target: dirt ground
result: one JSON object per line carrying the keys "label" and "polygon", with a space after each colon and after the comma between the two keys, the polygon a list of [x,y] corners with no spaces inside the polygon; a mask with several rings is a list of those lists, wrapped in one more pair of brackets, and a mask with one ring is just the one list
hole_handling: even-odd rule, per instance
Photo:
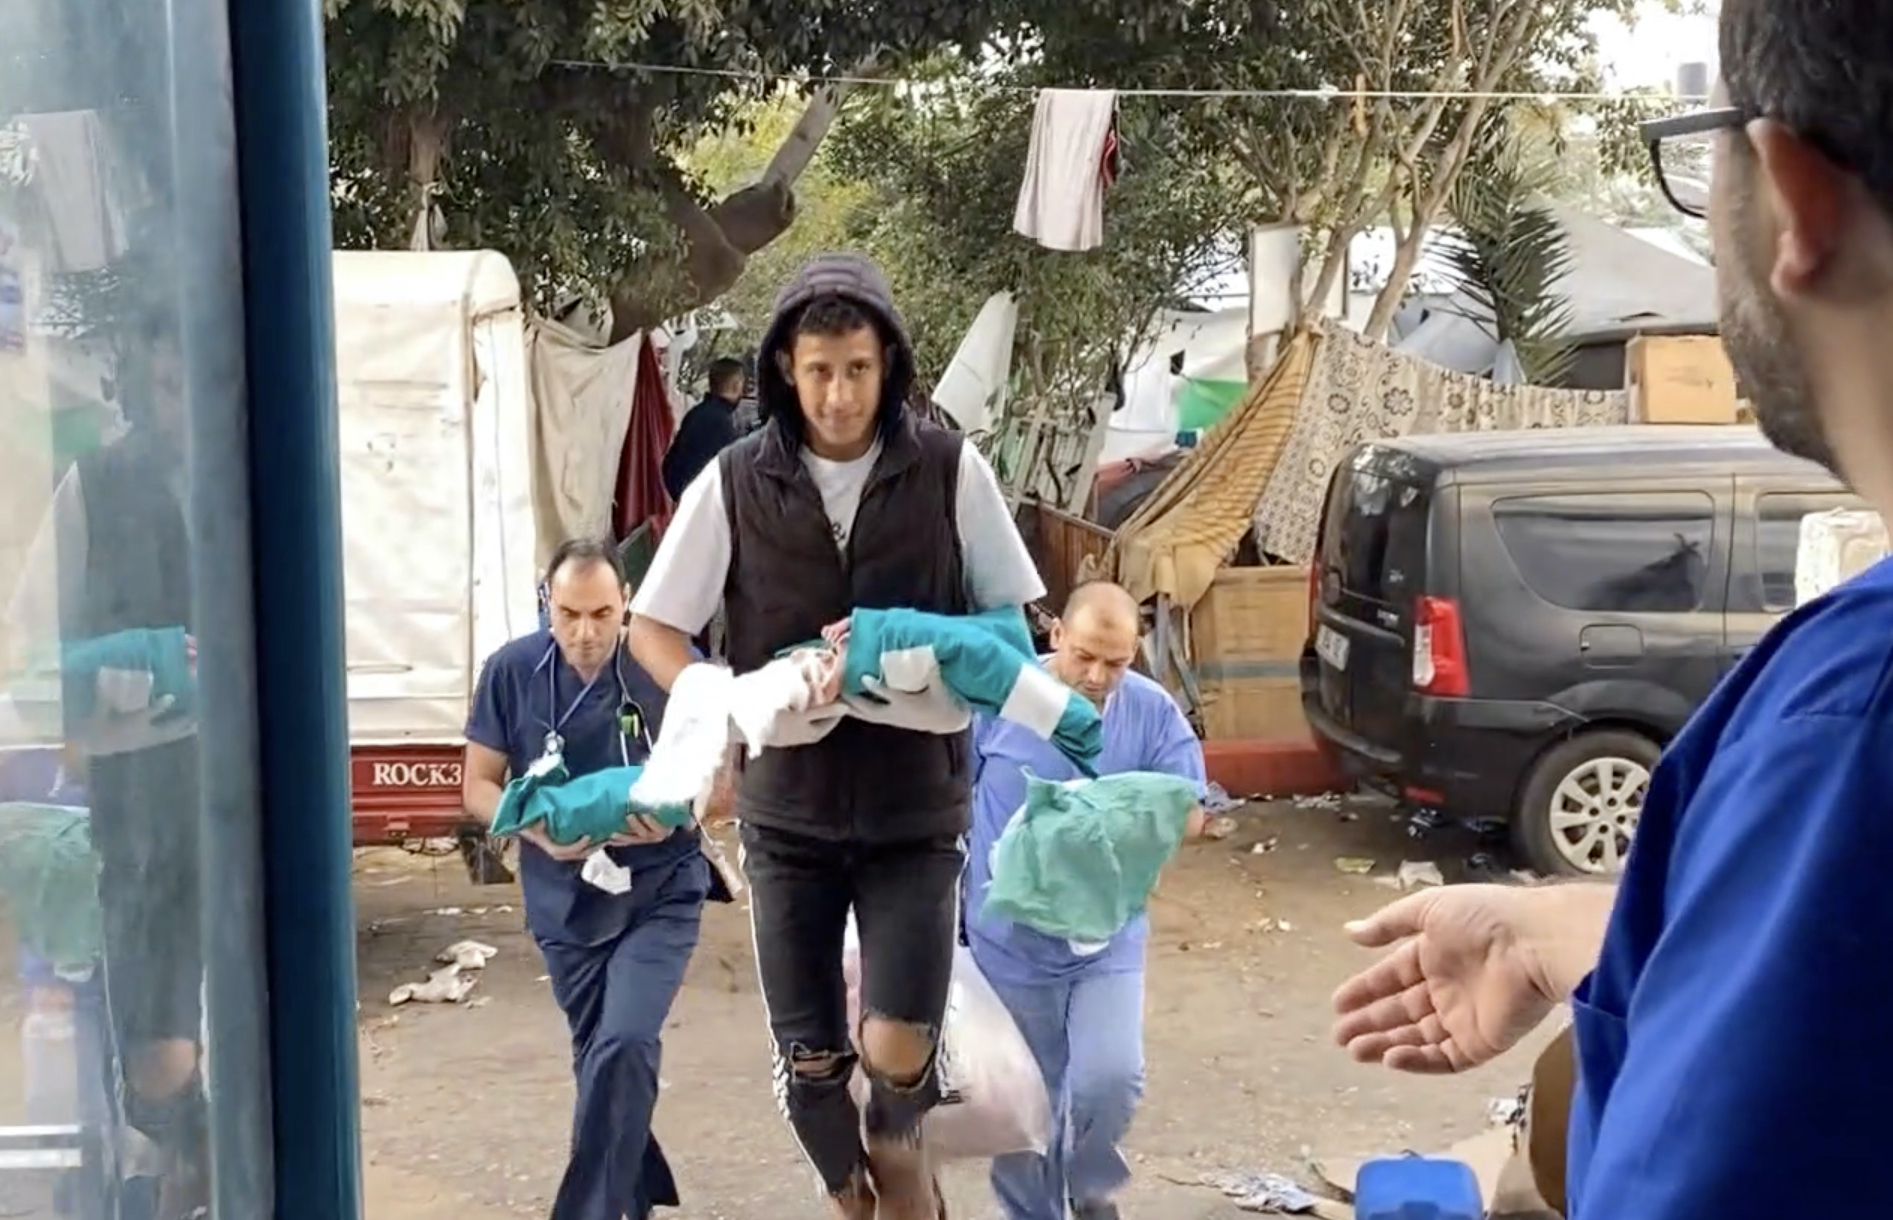
{"label": "dirt ground", "polygon": [[[1148,1095],[1129,1146],[1138,1178],[1123,1200],[1125,1215],[1182,1220],[1225,1220],[1245,1214],[1197,1181],[1216,1171],[1301,1172],[1305,1158],[1439,1150],[1485,1126],[1488,1100],[1514,1092],[1532,1062],[1528,1052],[1459,1079],[1413,1079],[1351,1064],[1328,1040],[1329,993],[1365,956],[1345,941],[1340,926],[1394,896],[1385,882],[1403,860],[1434,860],[1449,880],[1464,879],[1477,843],[1461,831],[1438,831],[1416,842],[1383,806],[1275,802],[1247,805],[1229,839],[1190,847],[1166,875],[1155,900],[1148,1003]],[[571,1095],[568,1042],[511,888],[469,886],[457,860],[432,860],[390,850],[358,856],[364,1146],[368,1215],[374,1220],[487,1220],[545,1213],[562,1166]],[[658,1127],[686,1198],[679,1220],[816,1220],[823,1215],[802,1162],[774,1108],[748,928],[741,908],[713,908],[667,1034]],[[500,949],[468,1004],[390,1009],[385,1000],[394,985],[421,977],[434,952],[467,937]],[[953,1216],[982,1220],[998,1215],[978,1169],[958,1166],[947,1177]],[[1372,858],[1380,879],[1341,871],[1339,858]]]}
{"label": "dirt ground", "polygon": [[[1148,1095],[1129,1146],[1138,1177],[1123,1201],[1128,1218],[1227,1220],[1246,1214],[1197,1182],[1205,1173],[1255,1171],[1302,1175],[1305,1160],[1442,1149],[1485,1126],[1488,1101],[1515,1092],[1536,1048],[1464,1078],[1416,1079],[1353,1065],[1328,1040],[1330,991],[1367,956],[1347,943],[1339,927],[1394,896],[1387,883],[1403,861],[1434,860],[1448,880],[1463,880],[1478,843],[1462,831],[1437,831],[1416,842],[1384,806],[1315,801],[1255,803],[1242,809],[1229,839],[1189,847],[1165,876],[1154,902],[1147,1023]],[[356,857],[365,1190],[369,1220],[488,1220],[545,1214],[563,1164],[570,1112],[569,1041],[522,923],[516,888],[470,886],[459,861],[381,849]],[[825,1213],[771,1098],[764,1024],[744,910],[713,906],[666,1037],[659,1129],[686,1198],[677,1220],[819,1220]],[[389,1008],[394,986],[423,976],[435,952],[470,937],[500,950],[465,1004]],[[0,931],[0,1124],[13,1118],[22,1081],[19,991],[12,981],[11,933]],[[977,1167],[957,1166],[946,1177],[955,1220],[996,1220],[998,1214]],[[10,1185],[0,1182],[0,1217],[44,1214]],[[1337,868],[1341,859],[1375,861],[1372,878]]]}

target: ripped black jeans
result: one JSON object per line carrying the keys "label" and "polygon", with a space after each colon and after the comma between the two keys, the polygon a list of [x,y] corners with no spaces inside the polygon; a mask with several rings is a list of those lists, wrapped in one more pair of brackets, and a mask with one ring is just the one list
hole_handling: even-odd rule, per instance
{"label": "ripped black jeans", "polygon": [[[742,828],[743,869],[751,890],[751,916],[761,987],[771,1027],[775,1094],[798,1142],[831,1194],[844,1194],[864,1161],[862,1117],[848,1088],[858,1058],[849,1026],[843,960],[847,917],[854,912],[861,950],[861,1016],[921,1028],[937,1043],[946,1010],[959,923],[958,900],[964,852],[955,836],[880,844],[823,841],[746,823]],[[941,1098],[931,1059],[918,1079],[890,1080],[869,1061],[868,1142],[913,1143],[923,1117]]]}

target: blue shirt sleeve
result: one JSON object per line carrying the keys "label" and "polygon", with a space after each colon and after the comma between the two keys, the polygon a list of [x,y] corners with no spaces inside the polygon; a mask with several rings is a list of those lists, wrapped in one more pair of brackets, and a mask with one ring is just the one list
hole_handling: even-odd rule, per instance
{"label": "blue shirt sleeve", "polygon": [[464,733],[468,742],[510,756],[512,719],[509,701],[503,693],[508,686],[502,673],[505,667],[499,654],[494,654],[482,668],[476,686]]}
{"label": "blue shirt sleeve", "polygon": [[1877,1209],[1863,1198],[1887,1157],[1883,1124],[1871,1121],[1886,1105],[1881,1066],[1893,1013],[1893,975],[1883,964],[1893,940],[1893,898],[1888,881],[1893,835],[1887,800],[1893,789],[1893,717],[1869,715],[1802,715],[1774,721],[1716,749],[1676,828],[1669,854],[1632,862],[1662,882],[1661,921],[1624,1013],[1602,1017],[1622,1024],[1624,1058],[1599,1115],[1593,1153],[1573,1191],[1576,1220],[1684,1220],[1689,1217],[1755,1215],[1760,1200],[1790,1196],[1794,1214],[1813,1216]]}
{"label": "blue shirt sleeve", "polygon": [[1179,707],[1165,692],[1153,699],[1146,715],[1147,750],[1142,766],[1146,770],[1194,780],[1200,797],[1208,790],[1203,746]]}

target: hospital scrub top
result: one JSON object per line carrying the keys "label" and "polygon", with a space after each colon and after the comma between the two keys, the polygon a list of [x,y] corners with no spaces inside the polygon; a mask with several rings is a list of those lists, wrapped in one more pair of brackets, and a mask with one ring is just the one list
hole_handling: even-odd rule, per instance
{"label": "hospital scrub top", "polygon": [[[998,982],[1025,984],[1071,978],[1087,971],[1134,972],[1143,968],[1148,918],[1139,914],[1106,944],[1077,946],[1007,920],[986,918],[980,911],[990,882],[993,847],[1026,798],[1025,771],[1043,779],[1059,781],[1083,778],[1057,747],[1020,724],[982,716],[975,724],[976,778],[964,907],[967,938],[983,970]],[[1178,775],[1206,785],[1201,743],[1169,693],[1153,680],[1132,671],[1107,700],[1103,715],[1103,749],[1096,766],[1100,776],[1144,770]]]}
{"label": "hospital scrub top", "polygon": [[1893,1011],[1893,833],[1893,563],[1884,562],[1828,596],[1793,612],[1734,669],[1666,753],[1653,778],[1598,965],[1572,1004],[1579,1070],[1569,1138],[1569,1213],[1573,1220],[1674,1220],[1788,1214],[1816,1217],[1888,1214],[1879,1171],[1888,1158],[1893,1125],[1885,1116]]}
{"label": "hospital scrub top", "polygon": [[[544,754],[547,735],[557,723],[567,767],[573,776],[644,760],[661,727],[666,695],[626,653],[588,688],[557,651],[550,630],[542,630],[509,642],[490,657],[480,675],[466,729],[467,740],[506,755],[510,774],[520,775]],[[522,841],[519,856],[522,887],[528,923],[537,938],[557,943],[596,945],[626,931],[634,904],[580,879],[580,862],[558,862],[533,845]],[[678,831],[659,844],[607,849],[613,860],[632,870],[634,891],[643,877],[647,885],[700,850],[697,831]],[[621,740],[621,712],[634,705],[645,731]]]}

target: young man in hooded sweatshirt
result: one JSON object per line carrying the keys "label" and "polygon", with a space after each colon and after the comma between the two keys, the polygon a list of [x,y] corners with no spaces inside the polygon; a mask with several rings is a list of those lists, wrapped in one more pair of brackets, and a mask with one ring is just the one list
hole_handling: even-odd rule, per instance
{"label": "young man in hooded sweatshirt", "polygon": [[[852,1220],[932,1220],[945,1213],[920,1137],[921,1119],[941,1097],[935,1062],[959,924],[957,900],[973,779],[966,708],[938,689],[923,695],[893,693],[872,719],[817,713],[787,726],[739,776],[736,800],[762,991],[772,1028],[777,1100],[839,1215]],[[904,406],[914,374],[912,350],[881,273],[864,258],[833,254],[812,260],[782,292],[757,362],[764,427],[723,452],[688,488],[632,608],[631,647],[638,662],[666,688],[693,661],[688,642],[724,604],[729,662],[738,673],[752,671],[861,608],[907,607],[952,615],[1024,604],[1045,591],[988,464],[960,436],[915,419]],[[852,909],[861,945],[862,1025],[849,1028],[842,971],[845,929]],[[847,1086],[859,1061],[871,1082],[864,1124]]]}

